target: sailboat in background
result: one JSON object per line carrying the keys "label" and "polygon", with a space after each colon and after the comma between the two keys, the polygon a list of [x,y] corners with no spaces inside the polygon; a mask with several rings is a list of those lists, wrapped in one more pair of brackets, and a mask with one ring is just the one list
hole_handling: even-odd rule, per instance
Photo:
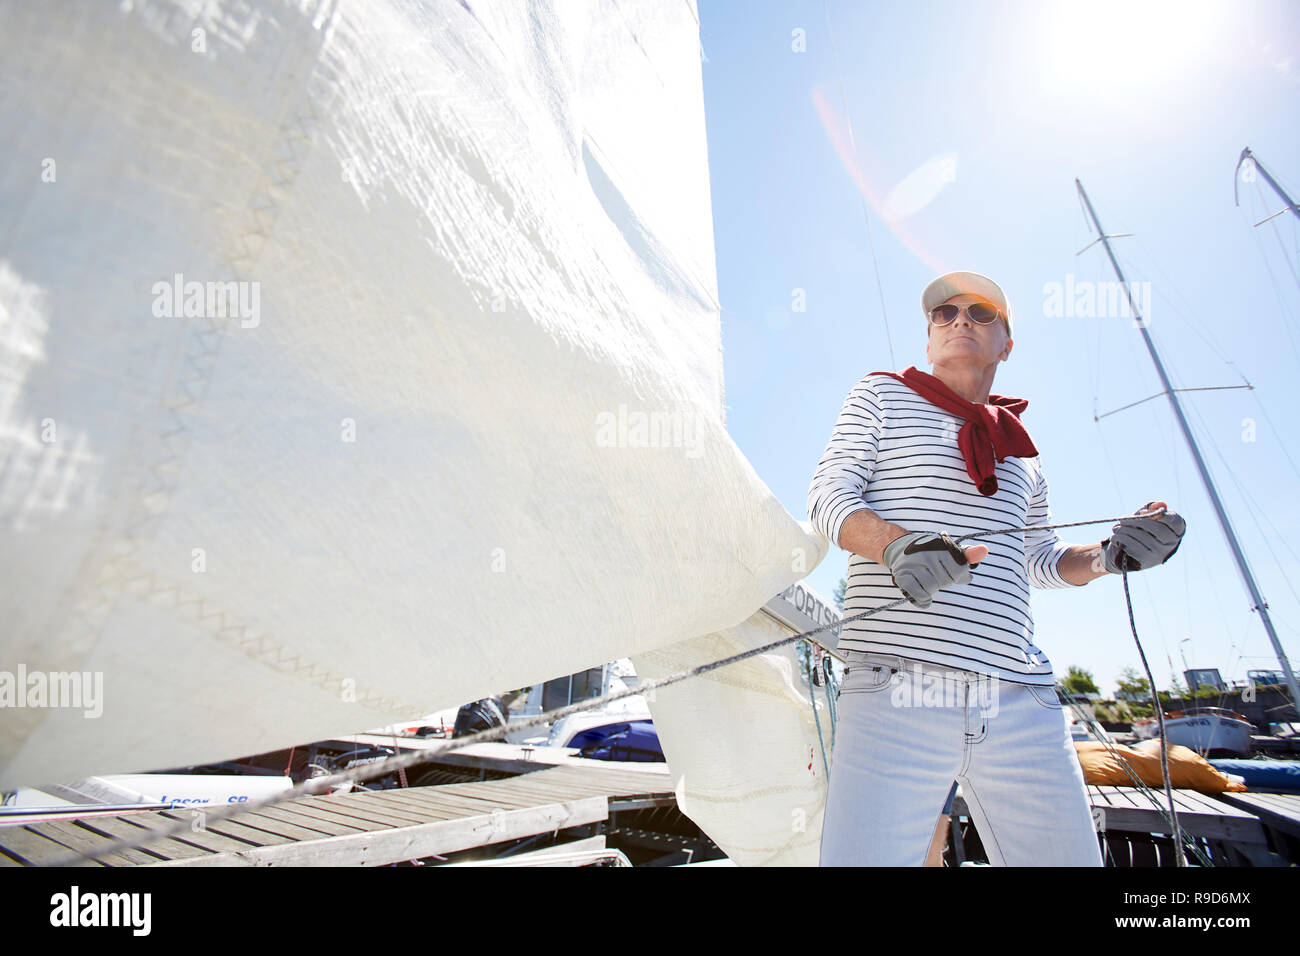
{"label": "sailboat in background", "polygon": [[[1133,287],[1128,283],[1111,247],[1112,236],[1104,231],[1090,199],[1081,182],[1076,179],[1076,188],[1098,237],[1083,251],[1098,243],[1102,244],[1122,290],[1162,386],[1161,394],[1167,397],[1251,603],[1251,611],[1257,614],[1278,660],[1281,677],[1290,693],[1290,715],[1277,714],[1277,720],[1289,725],[1300,702],[1300,687],[1274,627],[1271,615],[1186,415],[1179,398],[1179,392],[1198,390],[1175,388],[1133,295]],[[1203,707],[1157,715],[1158,728],[1148,722],[1135,725],[1135,731],[1140,738],[1151,738],[1163,733],[1171,743],[1181,744],[1203,752],[1217,750],[1244,755],[1251,754],[1251,721],[1241,714],[1219,707]],[[1258,167],[1261,174],[1287,203],[1287,207],[1300,218],[1300,211],[1263,167]],[[1247,162],[1256,163],[1248,147],[1241,154],[1238,170]],[[1253,682],[1249,687],[1252,701],[1256,686]],[[1165,716],[1170,718],[1166,729]]]}

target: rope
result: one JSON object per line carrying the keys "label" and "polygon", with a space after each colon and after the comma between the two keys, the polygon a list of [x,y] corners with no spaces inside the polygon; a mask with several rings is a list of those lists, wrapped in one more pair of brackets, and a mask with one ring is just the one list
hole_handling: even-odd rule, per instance
{"label": "rope", "polygon": [[[1142,780],[1123,753],[1119,751],[1114,743],[1096,719],[1071,699],[1071,691],[1058,681],[1057,687],[1078,719],[1092,731],[1097,740],[1101,743],[1129,777],[1135,789],[1142,793],[1152,804],[1156,811],[1162,815],[1173,834],[1173,821],[1154,791]],[[1205,866],[1214,866],[1213,862],[1192,839],[1184,835],[1183,844]]]}
{"label": "rope", "polygon": [[1109,523],[1114,524],[1126,519],[1137,518],[1154,517],[1164,514],[1167,509],[1159,508],[1148,512],[1141,511],[1112,518],[1087,520],[1049,525],[1039,525],[969,533],[956,538],[957,542],[974,538],[986,537],[997,534],[1051,530],[1097,524]]}
{"label": "rope", "polygon": [[1168,747],[1165,728],[1163,709],[1159,700],[1158,691],[1143,648],[1137,635],[1128,581],[1128,571],[1126,567],[1121,567],[1121,574],[1128,611],[1128,617],[1139,655],[1151,687],[1153,703],[1159,726],[1161,763],[1165,795],[1168,803],[1170,823],[1177,852],[1176,856],[1177,866],[1186,868],[1187,862],[1182,847],[1182,834],[1174,803],[1168,766]]}
{"label": "rope", "polygon": [[823,668],[825,677],[828,709],[831,723],[832,747],[833,752],[836,739],[836,731],[838,720],[838,709],[837,704],[838,690],[837,681],[834,674],[831,656],[827,655],[822,658]]}
{"label": "rope", "polygon": [[[476,744],[498,740],[513,732],[547,724],[584,710],[595,709],[630,696],[639,696],[750,658],[766,654],[798,641],[909,604],[908,599],[904,597],[860,613],[718,660],[685,669],[661,678],[644,680],[635,686],[525,718],[515,723],[487,729],[438,745],[351,768],[335,774],[311,778],[278,795],[237,804],[203,809],[205,824],[281,804],[299,797],[321,795],[346,782],[366,780],[434,761],[444,754]],[[180,820],[168,826],[144,831],[138,836],[118,838],[96,850],[94,855],[78,852],[40,865],[47,866],[71,866],[99,856],[143,848],[147,843],[170,837],[178,837],[191,830],[191,820]],[[1094,524],[1112,524],[1120,520],[1160,513],[1160,509],[1111,518],[972,533],[957,540],[994,534],[1050,530]]]}
{"label": "rope", "polygon": [[829,780],[830,771],[827,750],[822,732],[815,694],[815,665],[812,659],[814,651],[812,642],[805,642],[806,652],[804,660],[806,665],[805,672],[807,679],[812,709],[817,731],[818,741],[823,762],[826,779]]}

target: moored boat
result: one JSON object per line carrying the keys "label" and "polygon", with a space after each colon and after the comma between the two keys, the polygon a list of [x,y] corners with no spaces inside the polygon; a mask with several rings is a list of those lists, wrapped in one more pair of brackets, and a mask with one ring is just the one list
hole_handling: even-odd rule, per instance
{"label": "moored boat", "polygon": [[[1169,744],[1185,746],[1204,755],[1212,752],[1229,753],[1245,756],[1251,754],[1251,737],[1254,732],[1254,725],[1242,715],[1223,708],[1206,707],[1165,713],[1165,729]],[[1158,737],[1159,727],[1155,718],[1145,718],[1133,723],[1133,733],[1139,740]]]}

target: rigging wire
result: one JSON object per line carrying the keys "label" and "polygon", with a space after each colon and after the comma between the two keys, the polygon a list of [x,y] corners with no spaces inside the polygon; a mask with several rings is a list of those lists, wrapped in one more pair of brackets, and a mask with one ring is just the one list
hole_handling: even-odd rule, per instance
{"label": "rigging wire", "polygon": [[[1100,388],[1101,366],[1103,350],[1102,346],[1103,332],[1107,323],[1096,322],[1097,336],[1095,346],[1093,369],[1093,388],[1092,392],[1094,421],[1098,416],[1098,399]],[[1076,191],[1076,198],[1080,207],[1084,237],[1079,237],[1077,230],[1075,246],[1091,237],[1092,232],[1082,195]],[[1097,271],[1094,267],[1092,277],[1083,281],[1097,283]]]}
{"label": "rigging wire", "polygon": [[[1158,265],[1153,262],[1151,267],[1166,279],[1161,288],[1166,286],[1174,291],[1186,306],[1186,310],[1181,310],[1160,290],[1155,293],[1166,301],[1174,315],[1183,321],[1241,380],[1253,393],[1258,391],[1236,364],[1210,335],[1203,334],[1195,317],[1196,311],[1183,295],[1177,284],[1169,282]],[[1295,474],[1300,479],[1300,467],[1292,456],[1261,398],[1257,393],[1252,397],[1273,434],[1279,446]],[[1290,323],[1285,315],[1282,324],[1289,338],[1291,337]],[[1294,351],[1296,345],[1293,339],[1292,346]],[[1225,389],[1234,386],[1218,386]],[[1300,358],[1299,351],[1296,358]]]}
{"label": "rigging wire", "polygon": [[[1179,501],[1184,500],[1182,477],[1183,473],[1182,463],[1183,459],[1178,456],[1174,456],[1169,459],[1174,478],[1175,492]],[[1189,600],[1184,604],[1181,624],[1184,632],[1190,635],[1191,629],[1190,624],[1187,620],[1187,612],[1191,605],[1189,592]],[[1175,423],[1172,416],[1165,416],[1170,434],[1170,441],[1173,445],[1178,443],[1175,434]],[[1190,592],[1190,583],[1189,570],[1187,562],[1182,562],[1183,566],[1185,584]],[[1150,590],[1148,587],[1148,597],[1154,600],[1154,596],[1150,594]]]}
{"label": "rigging wire", "polygon": [[[1151,422],[1150,431],[1158,436],[1165,453],[1165,461],[1173,462],[1176,476],[1179,457],[1179,444],[1175,435],[1175,423],[1172,416],[1161,416],[1156,405],[1149,405],[1146,410]],[[1168,659],[1170,643],[1159,610],[1159,603],[1155,598],[1148,580],[1142,579],[1151,613],[1154,617],[1157,634]],[[1176,388],[1182,384],[1178,379],[1177,369],[1167,368],[1166,371],[1171,385]],[[1122,350],[1134,363],[1138,361],[1133,349]],[[1150,374],[1150,369],[1145,366],[1139,366],[1143,374]],[[1147,332],[1155,339],[1155,333],[1148,327]],[[1177,680],[1177,674],[1170,664],[1173,675]],[[1140,274],[1131,269],[1126,274]],[[1124,256],[1125,265],[1132,266]],[[1147,317],[1143,316],[1143,321],[1147,322]],[[1116,254],[1117,261],[1122,258]]]}
{"label": "rigging wire", "polygon": [[[1209,443],[1223,468],[1234,483],[1245,502],[1258,531],[1284,578],[1286,575],[1280,561],[1270,545],[1258,515],[1264,511],[1242,482],[1216,443],[1212,441]],[[1203,436],[1210,434],[1210,430],[1199,410],[1194,408],[1192,410]],[[1300,557],[1291,547],[1283,535],[1281,538],[1283,545],[1295,560],[1300,564]]]}
{"label": "rigging wire", "polygon": [[[860,613],[717,660],[687,668],[663,677],[641,681],[635,686],[528,717],[514,723],[487,729],[437,745],[350,768],[335,774],[310,778],[279,794],[242,803],[203,809],[208,824],[243,813],[250,813],[304,796],[320,795],[344,783],[367,780],[433,761],[444,754],[476,744],[500,739],[511,733],[546,724],[585,710],[598,708],[627,697],[641,695],[780,648],[828,631],[837,634],[844,624],[870,617],[909,604],[908,599],[903,597]],[[152,842],[190,832],[193,821],[183,819],[143,831],[137,836],[117,838],[90,853],[74,850],[71,855],[40,865],[49,866],[73,865],[102,856],[140,848]],[[1133,518],[1155,517],[1163,513],[1163,509],[1150,512],[1142,511],[1109,518],[973,532],[957,538],[957,542],[998,534],[1051,530],[1097,524],[1113,524]],[[1129,615],[1132,621],[1131,599],[1125,587],[1126,600],[1130,601]]]}
{"label": "rigging wire", "polygon": [[[1202,334],[1199,324],[1194,317],[1194,312],[1188,303],[1188,312],[1184,313],[1165,295],[1161,289],[1157,293],[1170,304],[1172,312],[1183,320],[1183,324],[1197,335],[1225,364],[1229,366],[1244,383],[1250,385],[1249,381],[1236,365],[1224,352],[1218,345],[1212,334]],[[1280,434],[1260,396],[1256,395],[1254,398],[1262,416],[1275,437],[1278,445],[1291,467],[1293,472],[1300,478],[1300,470]],[[1281,563],[1265,535],[1257,514],[1253,512],[1251,516],[1255,523],[1269,550],[1271,555],[1281,571]],[[1249,494],[1227,464],[1220,449],[1215,445],[1215,452],[1233,477],[1234,482],[1244,497],[1249,499]],[[1191,405],[1191,409],[1201,426],[1203,434],[1210,432],[1195,406]],[[1295,348],[1295,343],[1291,334],[1290,323],[1284,319],[1283,323],[1288,337],[1291,341],[1293,351]],[[1166,283],[1185,303],[1187,301],[1175,283]],[[1278,293],[1279,301],[1283,301],[1275,279],[1272,275],[1270,266],[1270,278],[1273,278],[1275,292]],[[1280,245],[1281,237],[1277,230],[1277,224],[1275,220],[1272,225]],[[1284,572],[1283,577],[1287,582],[1287,586],[1294,596],[1295,592]],[[1300,277],[1292,270],[1293,277],[1297,278],[1297,285],[1300,285]],[[1253,499],[1250,499],[1252,505],[1257,512],[1259,506],[1253,503]],[[1177,463],[1178,459],[1171,454],[1170,460]],[[1256,234],[1257,245],[1260,245],[1261,254],[1264,254]],[[1117,259],[1122,258],[1127,262],[1129,257],[1121,257],[1117,255]],[[1129,269],[1130,274],[1135,274],[1135,270]],[[1176,374],[1176,370],[1171,370],[1171,375]],[[1287,255],[1283,246],[1283,256]],[[1136,270],[1136,274],[1141,274],[1141,270]],[[1265,255],[1265,263],[1267,268],[1267,259]],[[1170,665],[1173,671],[1172,659]],[[1253,228],[1252,233],[1257,232]],[[1171,376],[1171,382],[1175,381]],[[1291,547],[1287,546],[1289,552]]]}
{"label": "rigging wire", "polygon": [[1097,337],[1095,345],[1095,358],[1093,382],[1093,412],[1095,421],[1099,418],[1098,400],[1100,389],[1103,323],[1097,321]]}
{"label": "rigging wire", "polygon": [[[1246,510],[1255,525],[1260,537],[1278,569],[1280,576],[1299,605],[1300,597],[1291,583],[1286,571],[1272,546],[1260,520],[1260,514],[1263,510],[1241,481],[1216,444],[1211,443],[1220,462],[1240,494],[1246,506]],[[1291,547],[1284,536],[1281,536],[1282,543],[1295,561],[1300,565],[1300,557]],[[1197,412],[1197,417],[1203,432],[1208,430]]]}
{"label": "rigging wire", "polygon": [[1123,492],[1118,481],[1118,470],[1115,466],[1114,460],[1105,439],[1105,434],[1098,420],[1095,425],[1100,442],[1102,446],[1103,454],[1108,464],[1108,468],[1115,491],[1116,497],[1122,499]]}
{"label": "rigging wire", "polygon": [[[1153,807],[1164,819],[1172,834],[1174,830],[1173,821],[1153,789],[1142,779],[1096,718],[1074,700],[1072,694],[1058,681],[1057,689],[1074,713],[1078,722],[1082,723],[1103,746],[1129,778],[1135,788],[1152,803]],[[1213,862],[1190,836],[1184,833],[1183,838],[1185,849],[1190,851],[1204,866],[1213,866]]]}
{"label": "rigging wire", "polygon": [[[1198,317],[1198,311],[1182,292],[1178,283],[1173,282],[1169,276],[1149,252],[1142,249],[1144,264],[1139,268],[1135,259],[1117,254],[1117,258],[1124,262],[1127,274],[1154,275],[1161,281],[1153,283],[1152,290],[1155,295],[1164,300],[1174,316],[1183,320],[1189,329],[1209,347],[1212,352],[1226,364],[1235,368],[1235,363],[1231,360],[1208,327],[1202,327]],[[1181,301],[1183,308],[1165,293],[1165,289],[1171,290]]]}
{"label": "rigging wire", "polygon": [[1284,260],[1287,264],[1289,270],[1299,289],[1300,289],[1300,273],[1297,273],[1296,267],[1291,261],[1291,256],[1287,251],[1283,240],[1278,229],[1276,220],[1272,220],[1270,224],[1276,238]]}
{"label": "rigging wire", "polygon": [[[1167,460],[1172,459],[1175,454],[1175,449],[1161,428],[1162,423],[1154,408],[1148,409],[1152,417],[1152,430],[1158,435],[1163,446]],[[1127,357],[1134,370],[1135,380],[1139,380],[1150,374],[1150,369],[1138,363],[1138,356],[1130,349],[1124,349],[1119,351]],[[1121,257],[1120,253],[1114,253],[1117,261],[1123,260],[1123,265],[1128,267],[1128,274],[1141,274],[1132,268],[1133,264],[1125,257]],[[1182,383],[1176,380],[1176,370],[1168,369],[1167,373],[1173,386],[1178,388]],[[1154,333],[1148,324],[1147,332],[1155,338]],[[1105,320],[1100,318],[1096,320],[1100,323]]]}
{"label": "rigging wire", "polygon": [[1276,442],[1286,458],[1297,478],[1300,479],[1300,468],[1287,449],[1286,444],[1259,396],[1255,395],[1255,401],[1261,413],[1273,434]]}
{"label": "rigging wire", "polygon": [[[1096,425],[1103,452],[1115,491],[1117,496],[1122,497],[1122,491],[1118,479],[1118,471],[1105,439],[1105,435],[1098,421]],[[1172,661],[1168,643],[1161,624],[1157,615],[1157,631],[1167,658],[1170,662],[1172,671]],[[1148,599],[1152,598],[1148,584]]]}
{"label": "rigging wire", "polygon": [[[858,155],[846,90],[839,64],[829,9],[829,0],[823,0],[824,12],[833,62],[839,86],[854,166],[855,174],[861,175],[861,166]],[[859,190],[865,225],[881,309],[882,321],[885,330],[890,356],[891,368],[897,366],[878,263],[871,227],[871,219],[866,198]]]}
{"label": "rigging wire", "polygon": [[[1273,547],[1260,519],[1263,510],[1232,467],[1216,444],[1210,442],[1221,464],[1241,496],[1247,511],[1258,532],[1259,536],[1278,570],[1279,575],[1293,598],[1300,606],[1300,597]],[[1300,556],[1292,549],[1285,536],[1279,536],[1284,546],[1293,559],[1300,564]],[[1208,433],[1208,428],[1199,411],[1192,409],[1202,433]],[[1286,619],[1278,617],[1291,631],[1295,630]],[[1219,707],[1226,698],[1221,693]],[[1238,658],[1241,659],[1245,656],[1238,650]],[[1253,614],[1255,609],[1249,608],[1249,613]],[[1246,632],[1251,632],[1248,624]],[[1276,654],[1271,659],[1276,660]]]}
{"label": "rigging wire", "polygon": [[[1097,430],[1108,469],[1117,496],[1123,495],[1118,478],[1118,471],[1106,441],[1104,431],[1097,421]],[[1161,645],[1170,664],[1171,673],[1176,674],[1172,665],[1172,659],[1168,641],[1160,616],[1156,613],[1156,626]],[[1155,608],[1156,603],[1150,589],[1150,585],[1147,581],[1146,586],[1148,599]]]}
{"label": "rigging wire", "polygon": [[[1211,603],[1220,617],[1223,633],[1232,635],[1236,633],[1227,617],[1224,602],[1216,600]],[[1200,562],[1203,580],[1214,580],[1214,576],[1209,564],[1207,553],[1205,549],[1195,549]],[[1184,562],[1188,580],[1189,584],[1187,602],[1186,606],[1190,608],[1192,604],[1190,593],[1190,569],[1185,566],[1189,563]]]}
{"label": "rigging wire", "polygon": [[1293,232],[1293,238],[1296,249],[1296,258],[1297,262],[1300,262],[1300,228],[1294,220],[1291,220],[1291,224]]}
{"label": "rigging wire", "polygon": [[[1165,282],[1189,307],[1189,312],[1184,312],[1179,309],[1177,305],[1160,291],[1158,293],[1169,305],[1173,314],[1180,318],[1183,324],[1192,331],[1227,365],[1231,368],[1234,372],[1245,384],[1253,389],[1249,381],[1236,365],[1226,354],[1218,344],[1211,333],[1205,333],[1200,329],[1199,324],[1194,317],[1194,310],[1191,310],[1190,303],[1186,303],[1186,299],[1179,290],[1177,284]],[[1300,476],[1300,471],[1280,435],[1268,412],[1259,396],[1255,396],[1256,402],[1267,424],[1276,437],[1280,448],[1297,475]],[[1164,443],[1166,452],[1170,461],[1175,462],[1175,467],[1179,459],[1170,447],[1163,432],[1159,430],[1157,422],[1157,429],[1160,433],[1162,443]],[[1129,274],[1142,274],[1143,270],[1132,268],[1132,261],[1126,256],[1121,256],[1117,253],[1117,260],[1123,260],[1128,267]],[[1175,385],[1175,390],[1193,390],[1191,389],[1178,389],[1175,377],[1177,374],[1177,369],[1170,369],[1171,383]],[[1176,479],[1181,489],[1180,474],[1176,471]],[[1170,664],[1171,672],[1177,673],[1173,666],[1172,658],[1170,657]],[[1216,446],[1216,452],[1222,460],[1222,454]],[[1158,621],[1158,626],[1163,634],[1163,627]],[[1110,467],[1114,470],[1114,464],[1110,461]],[[1204,429],[1204,423],[1202,422],[1203,430],[1208,432],[1208,429]],[[1159,266],[1153,267],[1159,272]],[[1222,386],[1226,389],[1234,386]],[[1172,432],[1172,422],[1170,422],[1170,429]],[[1107,457],[1109,461],[1109,453],[1107,448]],[[1152,398],[1165,393],[1161,392]],[[1168,657],[1168,649],[1166,645],[1166,652]],[[1288,335],[1291,333],[1288,327]],[[1257,518],[1255,523],[1259,524]],[[1094,402],[1097,400],[1094,395]],[[1274,553],[1274,558],[1276,561],[1276,556]]]}
{"label": "rigging wire", "polygon": [[[1280,309],[1283,314],[1281,323],[1298,365],[1300,365],[1300,348],[1292,331],[1293,317],[1291,313],[1291,307],[1283,294],[1279,283],[1270,261],[1270,256],[1265,250],[1257,229],[1246,219],[1245,224],[1257,247],[1262,262],[1268,275]],[[1245,216],[1244,209],[1240,215]]]}

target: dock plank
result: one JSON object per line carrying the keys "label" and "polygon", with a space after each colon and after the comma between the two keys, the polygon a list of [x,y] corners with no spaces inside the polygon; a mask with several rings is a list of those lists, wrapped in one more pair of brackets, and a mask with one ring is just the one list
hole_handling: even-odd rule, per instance
{"label": "dock plank", "polygon": [[323,822],[347,826],[365,832],[388,828],[388,825],[365,816],[359,811],[349,811],[347,807],[327,807],[319,804],[316,797],[306,797],[281,805],[281,807],[292,808],[292,812],[318,818]]}
{"label": "dock plank", "polygon": [[547,770],[526,775],[531,776],[543,774],[556,777],[580,777],[584,779],[607,781],[610,785],[638,789],[645,787],[656,789],[672,790],[674,779],[672,774],[666,771],[633,771],[609,765],[602,761],[592,761],[590,766],[575,764],[561,764]]}
{"label": "dock plank", "polygon": [[440,801],[446,798],[495,803],[503,801],[516,801],[529,799],[515,786],[500,786],[498,781],[493,783],[453,784],[431,788],[425,793],[411,792],[410,796],[420,799],[435,799]]}
{"label": "dock plank", "polygon": [[29,830],[49,836],[75,851],[83,853],[107,866],[129,866],[157,862],[157,857],[153,857],[141,850],[132,850],[103,854],[99,853],[103,846],[111,842],[110,838],[80,826],[69,820],[57,820],[28,825]]}
{"label": "dock plank", "polygon": [[[221,852],[279,842],[275,835],[230,825],[230,820],[210,820],[190,815],[193,808],[188,807],[170,811],[160,811],[146,819],[138,821],[143,826],[158,829],[170,826],[176,823],[183,823],[188,827],[177,838],[215,852]],[[199,825],[195,830],[196,820]]]}
{"label": "dock plank", "polygon": [[527,809],[539,805],[537,800],[520,800],[516,798],[505,798],[456,793],[457,794],[439,794],[432,806],[436,811],[449,813],[458,818],[494,812],[496,810],[518,810]]}
{"label": "dock plank", "polygon": [[328,799],[323,796],[314,796],[295,801],[291,805],[301,808],[306,813],[308,809],[313,813],[328,813],[342,817],[345,822],[352,821],[354,825],[368,831],[406,825],[405,821],[398,822],[360,806]]}
{"label": "dock plank", "polygon": [[[610,798],[672,796],[672,776],[665,770],[627,770],[597,760],[583,763],[564,762],[501,779],[388,790],[315,795],[235,814],[148,844],[148,849],[127,851],[111,861],[120,865],[281,865],[291,861],[333,860],[371,865],[382,858],[408,859],[511,838],[502,834],[532,835],[581,824],[571,821],[607,819]],[[88,854],[115,838],[141,835],[141,829],[158,829],[189,819],[186,810],[177,808],[124,815],[92,815],[39,823],[47,832],[28,832],[13,839],[30,853],[51,860],[76,852]],[[5,848],[5,829],[0,827],[0,845],[5,861],[18,866],[29,861],[17,846]]]}
{"label": "dock plank", "polygon": [[417,822],[425,822],[429,817],[456,818],[475,813],[490,812],[495,809],[522,809],[538,805],[534,800],[522,801],[512,792],[497,786],[495,782],[470,784],[453,784],[447,786],[384,791],[368,796],[383,798],[379,800],[357,801],[359,805],[386,808],[385,812],[400,812],[414,817]]}
{"label": "dock plank", "polygon": [[[1258,820],[1252,815],[1231,807],[1224,807],[1216,803],[1206,804],[1182,791],[1175,791],[1175,802],[1180,828],[1192,835],[1209,839],[1218,839],[1248,843],[1265,843],[1264,835]],[[1154,806],[1144,793],[1134,788],[1123,788],[1134,806],[1126,809],[1110,808],[1106,813],[1106,829],[1168,834],[1171,830],[1164,816],[1168,808]]]}
{"label": "dock plank", "polygon": [[[1179,791],[1186,798],[1188,803],[1193,804],[1205,812],[1224,812],[1225,804],[1217,799],[1217,795],[1211,795],[1198,792]],[[1226,804],[1234,812],[1239,809]]]}
{"label": "dock plank", "polygon": [[[394,800],[430,818],[451,819],[466,815],[464,809],[453,805],[446,799],[437,795],[416,795],[403,793],[399,796],[394,796]],[[522,809],[525,805],[512,798],[498,800],[499,805],[506,806],[516,809]]]}
{"label": "dock plank", "polygon": [[[1226,806],[1194,791],[1174,790],[1174,799],[1180,828],[1191,835],[1208,839],[1218,839],[1250,844],[1265,844],[1266,840],[1263,828],[1256,816],[1237,807]],[[1169,834],[1171,829],[1165,818],[1167,811],[1162,802],[1158,808],[1142,790],[1131,788],[1088,785],[1090,807],[1103,810],[1103,830]],[[960,789],[954,803],[956,814],[970,816]]]}
{"label": "dock plank", "polygon": [[[253,823],[248,813],[242,813],[234,817],[201,821],[202,832],[217,834],[248,846],[260,846],[277,844],[301,838],[295,835],[286,835],[275,829]],[[161,819],[184,820],[188,818],[168,812],[160,814]],[[321,835],[316,831],[303,831],[314,836]]]}
{"label": "dock plank", "polygon": [[[30,865],[41,865],[64,858],[76,849],[46,833],[34,832],[26,826],[17,826],[0,829],[0,847],[6,853]],[[107,864],[92,860],[87,860],[76,864],[80,866],[102,867]]]}
{"label": "dock plank", "polygon": [[612,796],[608,788],[591,786],[576,782],[557,781],[552,783],[540,782],[521,783],[510,791],[524,797],[545,802],[555,799],[582,796]]}
{"label": "dock plank", "polygon": [[326,818],[319,816],[312,816],[289,807],[296,807],[296,803],[288,806],[284,805],[265,807],[253,812],[252,816],[293,824],[299,827],[332,836],[365,831],[360,827],[340,822],[340,818]]}
{"label": "dock plank", "polygon": [[1300,794],[1270,794],[1245,792],[1247,793],[1226,793],[1222,795],[1222,800],[1241,810],[1252,813],[1258,817],[1265,825],[1294,837],[1300,837]]}
{"label": "dock plank", "polygon": [[533,772],[511,779],[515,780],[562,781],[607,788],[612,792],[625,790],[639,793],[670,792],[673,786],[673,778],[666,773],[637,772],[599,766],[603,762],[593,761],[591,766],[567,764]]}
{"label": "dock plank", "polygon": [[[80,819],[81,825],[116,838],[137,838],[142,835],[141,830],[160,829],[156,822],[149,821],[151,813],[133,814],[130,818],[98,816]],[[152,855],[157,855],[162,858],[159,862],[209,856],[218,851],[190,842],[188,832],[183,839],[169,837],[152,840],[145,849]]]}
{"label": "dock plank", "polygon": [[547,784],[529,781],[510,781],[508,786],[497,787],[490,791],[483,791],[486,795],[496,798],[511,798],[522,801],[539,801],[546,802],[557,797],[607,795],[600,791],[578,786],[559,784]]}
{"label": "dock plank", "polygon": [[376,866],[431,856],[442,856],[451,852],[597,822],[607,818],[605,798],[595,797],[564,804],[428,823],[410,827],[336,837],[282,846],[256,848],[197,860],[179,861],[167,865],[245,866]]}
{"label": "dock plank", "polygon": [[1102,806],[1115,809],[1137,809],[1138,807],[1133,798],[1134,792],[1133,788],[1103,787],[1093,785],[1089,787],[1089,793],[1093,800],[1093,806]]}
{"label": "dock plank", "polygon": [[[337,808],[341,810],[345,809],[351,815],[383,823],[394,828],[414,825],[422,822],[421,818],[413,814],[387,808],[384,804],[358,799],[367,795],[359,794],[321,796],[316,798],[323,805],[331,809]],[[353,798],[345,801],[343,797]]]}
{"label": "dock plank", "polygon": [[422,805],[432,805],[447,796],[475,796],[480,799],[486,799],[494,801],[508,801],[518,799],[508,787],[504,789],[492,783],[454,784],[386,791],[400,799]]}

